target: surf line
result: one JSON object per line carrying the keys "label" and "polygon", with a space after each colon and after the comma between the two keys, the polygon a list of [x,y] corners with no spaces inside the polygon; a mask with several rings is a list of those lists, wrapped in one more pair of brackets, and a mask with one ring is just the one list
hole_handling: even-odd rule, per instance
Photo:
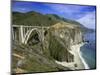
{"label": "surf line", "polygon": [[78,51],[79,56],[81,60],[84,65],[85,69],[90,69],[84,58],[83,59],[82,55],[80,51]]}

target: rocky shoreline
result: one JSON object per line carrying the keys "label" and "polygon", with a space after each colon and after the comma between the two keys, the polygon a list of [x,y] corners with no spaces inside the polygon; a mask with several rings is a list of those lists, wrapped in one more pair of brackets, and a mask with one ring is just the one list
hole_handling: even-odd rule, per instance
{"label": "rocky shoreline", "polygon": [[70,63],[69,63],[65,61],[61,62],[57,61],[54,61],[58,64],[61,64],[63,66],[68,67],[73,70],[85,69],[89,69],[88,65],[87,65],[82,56],[80,51],[80,47],[84,45],[84,43],[79,43],[81,44],[73,45],[71,48],[71,53],[74,54],[75,58],[74,57],[74,62]]}

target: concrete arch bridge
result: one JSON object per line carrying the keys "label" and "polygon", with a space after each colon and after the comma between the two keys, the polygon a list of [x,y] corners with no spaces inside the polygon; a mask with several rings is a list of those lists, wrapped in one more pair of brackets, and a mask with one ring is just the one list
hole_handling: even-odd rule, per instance
{"label": "concrete arch bridge", "polygon": [[[44,34],[47,29],[49,29],[49,27],[43,26],[44,27],[40,26],[31,26],[17,25],[12,25],[12,37],[13,41],[18,41],[20,43],[25,44],[29,43],[29,39],[30,40],[34,42],[40,41],[43,42],[44,40]],[[33,37],[34,35],[34,39],[32,39]]]}

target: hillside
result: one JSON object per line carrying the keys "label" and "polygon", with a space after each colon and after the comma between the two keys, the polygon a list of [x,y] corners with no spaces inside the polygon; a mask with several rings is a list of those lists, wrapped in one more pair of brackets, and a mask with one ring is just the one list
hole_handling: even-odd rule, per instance
{"label": "hillside", "polygon": [[48,17],[39,13],[35,12],[21,13],[17,12],[13,12],[12,15],[12,24],[19,25],[29,25],[34,26],[32,25],[37,26],[49,26],[54,24],[58,22],[51,20],[52,19]]}
{"label": "hillside", "polygon": [[[14,37],[12,41],[12,73],[19,73],[36,72],[48,72],[55,71],[76,70],[77,68],[84,69],[84,67],[78,67],[83,64],[81,63],[80,63],[74,60],[79,56],[75,56],[74,52],[72,52],[71,48],[74,44],[75,45],[79,44],[83,42],[83,32],[82,28],[83,26],[77,22],[68,20],[67,19],[65,20],[60,17],[56,15],[52,15],[52,17],[47,15],[45,15],[35,12],[29,12],[25,13],[13,12],[12,15],[12,24],[15,25],[20,25],[27,26],[25,32],[25,27],[21,28],[21,26],[15,27],[13,27],[14,32],[13,30],[12,32]],[[72,66],[68,66],[66,67],[56,63],[55,61],[62,62],[64,61],[65,62],[68,64],[72,63]],[[31,33],[31,35],[29,36],[25,36],[25,42],[27,39],[27,43],[21,42],[22,38],[20,34],[22,34],[23,33],[26,35],[26,34]],[[37,28],[32,27],[34,28],[33,29],[27,28],[29,26],[38,26]],[[38,28],[40,26],[44,27],[48,27],[46,28]],[[86,29],[85,27],[84,29]],[[35,29],[37,30],[34,30]]]}
{"label": "hillside", "polygon": [[72,24],[77,26],[84,32],[93,32],[94,30],[93,29],[89,29],[83,26],[83,25],[76,21],[68,19],[66,19],[55,14],[48,14],[44,15],[40,13],[32,11],[30,12],[24,13],[16,12],[12,12],[12,24],[15,25],[24,25],[37,26],[51,26],[59,22],[63,22]]}
{"label": "hillside", "polygon": [[95,30],[91,29],[84,27],[85,26],[76,21],[64,18],[65,17],[61,17],[55,14],[48,14],[45,16],[47,16],[52,19],[58,22],[62,21],[68,23],[72,24],[79,27],[82,31],[83,32],[93,32]]}

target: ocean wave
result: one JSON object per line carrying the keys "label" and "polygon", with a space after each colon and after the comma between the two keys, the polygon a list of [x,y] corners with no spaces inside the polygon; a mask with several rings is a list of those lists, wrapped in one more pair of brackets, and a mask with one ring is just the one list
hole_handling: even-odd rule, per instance
{"label": "ocean wave", "polygon": [[80,59],[81,59],[83,64],[84,64],[85,69],[90,69],[84,58],[82,56],[81,51],[78,51]]}

